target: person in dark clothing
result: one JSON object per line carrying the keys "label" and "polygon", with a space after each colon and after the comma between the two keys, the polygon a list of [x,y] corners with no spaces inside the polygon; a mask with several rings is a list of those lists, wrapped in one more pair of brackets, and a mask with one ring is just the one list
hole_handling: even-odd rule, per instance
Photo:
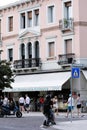
{"label": "person in dark clothing", "polygon": [[14,110],[15,104],[15,102],[12,97],[9,101],[9,104],[10,110]]}
{"label": "person in dark clothing", "polygon": [[44,120],[43,125],[48,126],[49,126],[51,122],[51,124],[56,124],[54,120],[54,114],[52,110],[53,104],[52,100],[51,99],[50,95],[47,95],[45,101],[44,101],[43,114],[45,115],[46,119]]}

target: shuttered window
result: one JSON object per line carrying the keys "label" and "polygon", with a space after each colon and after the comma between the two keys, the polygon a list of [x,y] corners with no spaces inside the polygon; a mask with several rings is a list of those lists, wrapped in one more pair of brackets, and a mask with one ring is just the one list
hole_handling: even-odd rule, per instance
{"label": "shuttered window", "polygon": [[39,9],[38,9],[34,11],[35,13],[34,12],[35,16],[34,18],[36,19],[34,21],[36,22],[34,23],[36,27],[37,26],[39,25]]}
{"label": "shuttered window", "polygon": [[32,11],[28,12],[28,27],[31,27],[32,25]]}
{"label": "shuttered window", "polygon": [[49,57],[54,57],[54,42],[49,42]]}
{"label": "shuttered window", "polygon": [[13,16],[12,16],[10,17],[9,18],[9,26],[8,24],[9,28],[9,32],[12,31],[13,31]]}

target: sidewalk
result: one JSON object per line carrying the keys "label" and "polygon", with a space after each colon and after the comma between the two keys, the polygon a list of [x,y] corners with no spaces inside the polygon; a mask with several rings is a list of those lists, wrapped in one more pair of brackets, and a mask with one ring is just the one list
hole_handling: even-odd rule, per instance
{"label": "sidewalk", "polygon": [[[28,113],[26,112],[22,114],[24,115],[23,116],[25,117],[28,116],[26,117],[31,116],[44,116],[42,112],[30,112]],[[65,118],[66,120],[66,112],[59,112],[59,115],[55,115],[56,118]],[[80,115],[85,115],[83,116],[87,117],[87,113],[83,113]],[[74,117],[77,118],[77,113],[76,114],[75,112]],[[71,112],[69,115],[69,120],[71,117]]]}
{"label": "sidewalk", "polygon": [[[60,122],[56,122],[58,123],[52,127],[59,130],[86,130],[87,128],[87,113],[82,113],[80,117],[78,118],[80,119],[81,117],[81,120],[77,120],[73,120],[73,116],[71,120],[71,114],[69,114],[69,119],[68,117],[69,121]],[[65,118],[65,121],[66,119],[65,115],[66,117],[66,113],[59,113],[59,118]],[[75,119],[78,119],[77,113],[75,113],[74,116]]]}
{"label": "sidewalk", "polygon": [[[79,117],[84,119],[78,120],[76,120],[72,121],[70,117],[72,116],[70,114],[69,117],[69,121],[59,122],[57,120],[56,125],[51,126],[55,129],[54,130],[56,129],[61,130],[86,130],[87,128],[87,120],[85,120],[84,117],[86,117],[87,117],[87,113],[83,113],[81,114],[85,116],[83,117]],[[27,116],[43,116],[44,118],[44,115],[40,112],[28,112],[30,113],[26,113],[22,115],[26,117]],[[65,118],[65,121],[66,119],[65,115],[66,117],[66,113],[64,113],[60,112],[58,116],[55,117],[58,118]],[[78,118],[76,113],[74,116],[76,118]]]}
{"label": "sidewalk", "polygon": [[[85,116],[83,117],[79,117],[84,119],[79,120],[76,120],[72,121],[70,117],[71,116],[70,114],[68,119],[70,119],[68,121],[60,122],[58,122],[57,120],[56,125],[51,126],[55,129],[54,130],[56,129],[61,130],[86,130],[87,128],[87,119],[86,121],[87,117],[87,113],[83,113],[81,114]],[[44,117],[43,113],[39,112],[31,112],[27,113],[23,113],[23,117],[36,116],[43,116]],[[66,113],[64,113],[60,112],[58,116],[55,117],[58,118],[65,118],[65,121],[66,119],[65,115],[66,117]],[[76,113],[74,116],[74,118],[78,118]],[[86,119],[83,118],[86,117]]]}
{"label": "sidewalk", "polygon": [[53,128],[60,130],[86,130],[87,128],[87,120],[76,120],[78,121],[74,121],[70,122],[71,121],[65,122],[60,122],[53,126]]}

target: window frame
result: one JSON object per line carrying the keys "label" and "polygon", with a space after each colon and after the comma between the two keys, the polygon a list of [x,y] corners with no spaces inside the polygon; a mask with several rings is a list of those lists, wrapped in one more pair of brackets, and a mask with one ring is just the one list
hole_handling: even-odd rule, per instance
{"label": "window frame", "polygon": [[[28,28],[32,27],[33,21],[33,11],[31,10],[27,12],[27,27],[30,27]],[[30,12],[32,16],[30,18],[29,14]]]}
{"label": "window frame", "polygon": [[[7,61],[13,62],[14,60],[14,52],[13,45],[10,46],[6,48],[7,56]],[[10,61],[9,54],[9,49],[12,49],[13,53],[12,51],[12,61]]]}
{"label": "window frame", "polygon": [[[55,37],[50,37],[46,38],[46,56],[47,58],[45,59],[50,60],[51,60],[55,59],[56,55],[56,37],[58,36],[53,36]],[[50,58],[49,53],[49,43],[51,43],[54,42],[54,56],[51,56]]]}
{"label": "window frame", "polygon": [[[20,15],[20,29],[25,29],[26,28],[26,12],[21,12]],[[25,14],[24,16],[24,18],[22,14]]]}
{"label": "window frame", "polygon": [[[11,62],[13,61],[13,48],[10,48],[8,49],[8,60]],[[12,52],[10,53],[10,52]],[[10,50],[11,50],[11,51]]]}
{"label": "window frame", "polygon": [[[9,16],[8,15],[7,22],[8,27],[7,25],[8,28],[7,30],[10,34],[10,32],[13,32],[13,23],[14,19],[13,21],[13,15]],[[10,22],[11,19],[9,18],[12,18],[12,27],[11,26],[10,24],[11,20]],[[12,28],[12,30],[10,29]]]}
{"label": "window frame", "polygon": [[[40,12],[39,14],[40,10],[38,9],[35,9],[33,10],[34,14],[33,12],[34,16],[33,19],[34,17],[34,26],[39,26],[39,22]],[[38,14],[35,13],[35,11],[37,11],[38,10]]]}
{"label": "window frame", "polygon": [[[25,10],[26,11],[20,11],[19,14],[19,29],[20,31],[24,29],[31,28],[38,28],[39,30],[40,22],[40,6],[33,8]],[[39,10],[38,20],[37,24],[34,22],[37,21],[37,19],[35,20],[35,10]],[[32,12],[32,19],[29,21],[31,21],[31,25],[29,27],[29,23],[28,14],[30,12]],[[23,27],[22,22],[22,14],[25,13],[25,27]],[[37,16],[36,15],[36,17],[37,17]]]}
{"label": "window frame", "polygon": [[[55,4],[49,4],[51,5],[47,5],[47,6],[46,9],[47,7],[46,12],[47,24],[54,24],[55,23]],[[48,14],[49,10],[48,12],[49,7],[53,7],[52,6],[54,7],[53,10],[53,21],[51,22],[49,22],[49,12]]]}

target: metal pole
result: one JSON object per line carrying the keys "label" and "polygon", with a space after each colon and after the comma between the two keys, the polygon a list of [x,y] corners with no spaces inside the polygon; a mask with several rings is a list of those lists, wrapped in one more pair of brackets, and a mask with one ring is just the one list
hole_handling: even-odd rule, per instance
{"label": "metal pole", "polygon": [[72,64],[71,66],[71,123],[72,121]]}

